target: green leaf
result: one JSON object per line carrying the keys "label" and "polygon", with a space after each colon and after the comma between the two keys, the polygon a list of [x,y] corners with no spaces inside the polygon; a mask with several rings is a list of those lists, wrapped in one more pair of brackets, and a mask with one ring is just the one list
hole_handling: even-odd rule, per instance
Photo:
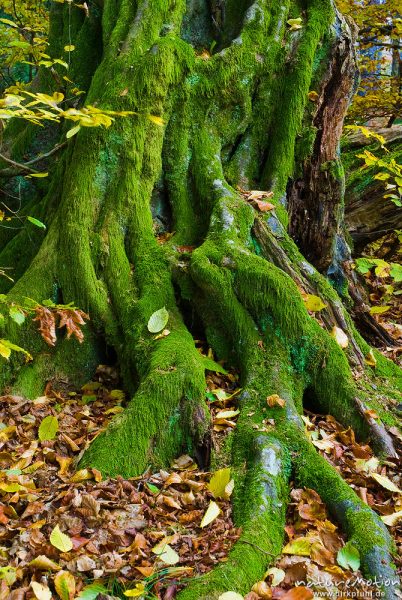
{"label": "green leaf", "polygon": [[202,359],[203,365],[205,369],[211,371],[224,374],[228,374],[227,370],[226,370],[218,363],[209,357],[203,356]]}
{"label": "green leaf", "polygon": [[337,561],[339,565],[345,569],[356,571],[360,568],[360,555],[358,549],[353,546],[351,542],[347,542],[344,547],[339,550],[337,556]]}
{"label": "green leaf", "polygon": [[4,579],[9,586],[13,585],[15,582],[17,578],[16,568],[11,566],[7,566],[3,567],[0,567],[0,580]]}
{"label": "green leaf", "polygon": [[25,316],[23,312],[16,307],[15,306],[11,306],[9,310],[9,316],[19,325],[21,325],[25,320]]}
{"label": "green leaf", "polygon": [[50,535],[50,541],[53,546],[62,552],[69,552],[73,547],[72,539],[61,531],[57,524],[52,531]]}
{"label": "green leaf", "polygon": [[391,263],[390,275],[394,280],[397,284],[398,283],[402,281],[402,265],[400,264],[395,263]]}
{"label": "green leaf", "polygon": [[148,483],[146,484],[148,488],[151,492],[153,494],[158,494],[160,493],[160,489],[156,486],[150,483]]}
{"label": "green leaf", "polygon": [[39,220],[31,216],[27,216],[27,220],[34,224],[35,225],[40,228],[46,229],[46,225]]}
{"label": "green leaf", "polygon": [[107,593],[107,589],[101,584],[97,583],[92,583],[82,589],[80,593],[75,600],[96,600],[98,595],[103,593]]}
{"label": "green leaf", "polygon": [[43,419],[39,427],[38,436],[40,441],[50,440],[54,439],[57,433],[59,426],[57,418],[51,415],[49,415]]}
{"label": "green leaf", "polygon": [[149,332],[153,333],[157,333],[163,330],[167,324],[169,319],[169,314],[165,307],[164,307],[153,313],[149,319],[147,327]]}

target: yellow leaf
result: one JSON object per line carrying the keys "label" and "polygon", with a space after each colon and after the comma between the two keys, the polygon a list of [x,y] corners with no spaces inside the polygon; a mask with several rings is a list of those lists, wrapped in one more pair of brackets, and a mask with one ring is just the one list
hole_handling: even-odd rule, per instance
{"label": "yellow leaf", "polygon": [[60,565],[59,565],[44,555],[39,555],[29,563],[29,565],[35,568],[42,570],[50,570],[59,571],[60,569]]}
{"label": "yellow leaf", "polygon": [[238,592],[229,591],[224,593],[219,596],[218,600],[243,600],[243,596],[237,593]]}
{"label": "yellow leaf", "polygon": [[135,588],[127,590],[124,593],[125,596],[130,597],[140,597],[144,595],[146,591],[145,585],[142,583],[138,583]]}
{"label": "yellow leaf", "polygon": [[148,119],[152,122],[159,126],[163,126],[165,123],[165,122],[161,117],[154,115],[148,115]]}
{"label": "yellow leaf", "polygon": [[78,132],[81,128],[81,126],[80,125],[76,125],[68,131],[67,130],[66,137],[68,139],[69,139],[78,133]]}
{"label": "yellow leaf", "polygon": [[240,411],[238,410],[224,410],[217,413],[214,418],[217,419],[230,419],[238,415]]}
{"label": "yellow leaf", "polygon": [[52,594],[48,586],[42,584],[34,581],[31,581],[31,586],[35,596],[38,600],[51,600],[52,598]]}
{"label": "yellow leaf", "polygon": [[64,46],[64,51],[69,52],[73,51],[75,50],[75,46],[73,45],[68,45]]}
{"label": "yellow leaf", "polygon": [[161,543],[160,541],[152,550],[153,553],[157,555],[159,559],[163,561],[166,564],[173,565],[179,562],[180,558],[176,551],[163,539]]}
{"label": "yellow leaf", "polygon": [[319,98],[319,94],[315,91],[310,91],[308,95],[309,100],[313,102],[317,102]]}
{"label": "yellow leaf", "polygon": [[385,524],[391,527],[395,527],[397,523],[402,520],[402,510],[397,512],[390,515],[382,516],[381,519]]}
{"label": "yellow leaf", "polygon": [[48,177],[49,173],[47,172],[43,172],[41,173],[32,173],[28,175],[24,176],[27,178],[44,178]]}
{"label": "yellow leaf", "polygon": [[219,507],[215,502],[211,501],[203,517],[201,522],[200,527],[205,527],[215,520],[219,515],[221,513],[221,509]]}
{"label": "yellow leaf", "polygon": [[230,480],[230,476],[231,470],[230,468],[224,468],[215,472],[212,476],[208,485],[208,488],[215,498],[223,497],[225,493],[225,487],[229,484]]}
{"label": "yellow leaf", "polygon": [[10,348],[7,348],[5,345],[4,346],[0,340],[0,355],[8,360],[9,356],[10,356],[11,352]]}
{"label": "yellow leaf", "polygon": [[91,479],[93,476],[91,472],[90,474],[90,471],[86,469],[82,469],[78,471],[71,477],[70,482],[72,483],[76,483]]}
{"label": "yellow leaf", "polygon": [[348,345],[349,341],[347,336],[342,329],[336,326],[335,325],[331,331],[331,335],[336,341],[341,348],[345,349]]}
{"label": "yellow leaf", "polygon": [[372,349],[370,349],[370,350],[366,356],[365,359],[366,364],[374,368],[376,366],[377,362]]}
{"label": "yellow leaf", "polygon": [[56,576],[54,580],[55,589],[61,600],[73,600],[75,593],[75,588],[76,588],[74,576],[70,572],[64,571],[60,571]]}
{"label": "yellow leaf", "polygon": [[382,487],[392,492],[398,493],[402,493],[402,489],[401,491],[388,477],[381,475],[377,473],[371,473],[371,477],[377,481]]}
{"label": "yellow leaf", "polygon": [[307,310],[311,312],[317,312],[323,310],[327,305],[317,296],[309,294],[306,294],[303,298],[304,303]]}
{"label": "yellow leaf", "polygon": [[61,531],[58,525],[56,525],[51,533],[50,537],[50,541],[52,545],[62,552],[69,552],[73,547],[72,539]]}
{"label": "yellow leaf", "polygon": [[310,556],[311,542],[308,538],[297,538],[285,546],[282,551],[283,554],[288,554],[300,556]]}

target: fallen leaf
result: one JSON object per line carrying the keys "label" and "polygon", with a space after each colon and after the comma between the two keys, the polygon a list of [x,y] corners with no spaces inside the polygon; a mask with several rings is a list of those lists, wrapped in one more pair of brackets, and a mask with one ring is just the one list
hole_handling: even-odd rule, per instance
{"label": "fallen leaf", "polygon": [[351,542],[347,542],[344,547],[339,550],[337,554],[337,561],[339,565],[345,569],[350,569],[353,571],[357,571],[360,566],[360,554],[357,548],[352,545]]}
{"label": "fallen leaf", "polygon": [[341,348],[345,349],[348,345],[349,341],[347,336],[344,331],[340,328],[336,326],[335,325],[331,331],[331,335],[335,340]]}
{"label": "fallen leaf", "polygon": [[310,556],[311,545],[311,541],[307,538],[296,538],[285,546],[282,550],[282,554],[290,554],[300,556]]}
{"label": "fallen leaf", "polygon": [[30,584],[34,593],[36,598],[39,600],[51,600],[52,598],[52,594],[48,586],[42,584],[32,580]]}
{"label": "fallen leaf", "polygon": [[29,563],[29,565],[35,568],[42,570],[48,570],[59,571],[60,569],[60,565],[59,565],[44,555],[39,555]]}
{"label": "fallen leaf", "polygon": [[303,586],[299,586],[292,589],[288,591],[285,595],[281,596],[281,600],[308,600],[314,597],[313,593],[310,589]]}
{"label": "fallen leaf", "polygon": [[215,498],[223,497],[225,493],[225,487],[229,484],[230,480],[230,476],[231,470],[230,468],[225,468],[217,471],[213,474],[208,485],[208,488],[211,492]]}
{"label": "fallen leaf", "polygon": [[56,436],[59,426],[57,418],[55,416],[49,415],[43,419],[39,427],[38,436],[41,441],[53,440]]}
{"label": "fallen leaf", "polygon": [[303,294],[303,299],[306,309],[311,312],[317,312],[322,310],[328,306],[317,296],[309,294],[305,294],[304,296]]}
{"label": "fallen leaf", "polygon": [[402,492],[388,477],[381,475],[377,473],[371,473],[371,477],[377,481],[382,487],[392,492],[398,493],[402,493]]}
{"label": "fallen leaf", "polygon": [[181,557],[177,553],[169,544],[162,540],[162,542],[159,542],[153,549],[152,547],[152,552],[157,555],[159,559],[163,561],[166,564],[173,565],[178,563]]}
{"label": "fallen leaf", "polygon": [[50,537],[50,541],[52,545],[62,552],[69,552],[73,548],[73,544],[69,536],[68,536],[61,531],[57,524],[52,531]]}
{"label": "fallen leaf", "polygon": [[286,404],[286,400],[282,399],[279,395],[275,394],[274,394],[266,398],[268,406],[272,408],[276,406],[278,406],[282,408],[284,408]]}
{"label": "fallen leaf", "polygon": [[221,513],[221,509],[219,507],[215,502],[211,501],[203,517],[201,522],[200,527],[205,527],[215,520],[219,515]]}
{"label": "fallen leaf", "polygon": [[396,526],[398,522],[402,520],[402,510],[397,512],[384,516],[381,517],[381,519],[386,525],[392,527]]}
{"label": "fallen leaf", "polygon": [[169,314],[165,307],[164,307],[153,313],[149,319],[147,327],[149,332],[154,333],[158,333],[163,330],[166,326],[168,322],[169,318]]}
{"label": "fallen leaf", "polygon": [[56,591],[61,599],[62,600],[73,600],[75,593],[75,581],[74,576],[69,572],[65,571],[61,571],[54,577],[54,583]]}

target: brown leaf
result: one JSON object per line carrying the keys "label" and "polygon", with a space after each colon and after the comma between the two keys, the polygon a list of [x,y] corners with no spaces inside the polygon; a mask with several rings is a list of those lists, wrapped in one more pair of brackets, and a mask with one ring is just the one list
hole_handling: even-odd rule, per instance
{"label": "brown leaf", "polygon": [[36,317],[32,320],[38,322],[38,328],[42,337],[48,345],[53,346],[55,345],[57,339],[55,329],[56,325],[54,313],[48,308],[43,306],[38,305],[35,309]]}

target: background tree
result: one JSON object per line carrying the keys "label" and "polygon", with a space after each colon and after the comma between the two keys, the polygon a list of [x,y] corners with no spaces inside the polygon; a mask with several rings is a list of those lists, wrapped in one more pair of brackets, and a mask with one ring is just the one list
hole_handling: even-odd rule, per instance
{"label": "background tree", "polygon": [[[366,575],[393,576],[390,538],[383,524],[311,445],[300,416],[304,402],[332,415],[373,441],[378,451],[393,457],[396,453],[385,425],[395,421],[383,398],[396,398],[400,369],[370,348],[357,332],[345,307],[326,274],[350,305],[347,274],[350,258],[343,231],[343,175],[337,147],[356,72],[352,32],[329,0],[271,2],[182,0],[106,1],[102,4],[92,3],[87,11],[68,2],[51,6],[49,56],[58,58],[64,45],[74,46],[68,76],[87,92],[86,106],[138,113],[116,122],[112,128],[82,129],[71,138],[57,162],[44,160],[51,177],[36,183],[38,194],[25,197],[31,214],[48,226],[32,240],[27,229],[1,231],[0,262],[5,265],[20,257],[14,283],[2,281],[3,290],[13,302],[29,296],[36,301],[73,302],[92,317],[80,348],[63,339],[54,349],[42,345],[29,326],[6,322],[6,334],[34,353],[35,361],[24,366],[17,355],[1,370],[2,387],[32,398],[41,393],[48,378],[67,378],[79,384],[103,360],[117,360],[132,401],[88,449],[81,462],[99,468],[103,474],[137,475],[150,466],[162,466],[183,451],[191,452],[204,467],[213,451],[215,464],[231,462],[236,473],[235,514],[244,531],[226,563],[205,577],[192,582],[180,598],[213,599],[230,587],[246,591],[263,575],[268,556],[281,550],[289,478],[318,491],[360,553]],[[225,448],[211,448],[211,426],[205,402],[205,370],[220,368],[196,349],[194,339],[204,335],[218,359],[238,367],[242,383],[239,421]],[[4,131],[9,158],[28,153],[37,140],[12,123]],[[384,588],[385,598],[396,598],[394,588]],[[146,117],[146,112],[160,118],[163,128]],[[384,420],[373,418],[372,407]],[[44,315],[40,327],[49,327]],[[349,293],[355,284],[351,273]]]}
{"label": "background tree", "polygon": [[402,47],[401,43],[402,35],[402,23],[400,2],[392,0],[339,0],[338,5],[344,14],[349,15],[358,26],[358,44],[360,75],[360,83],[350,111],[348,115],[348,120],[363,123],[373,119],[379,124],[390,127],[395,121],[401,117],[402,101]]}

